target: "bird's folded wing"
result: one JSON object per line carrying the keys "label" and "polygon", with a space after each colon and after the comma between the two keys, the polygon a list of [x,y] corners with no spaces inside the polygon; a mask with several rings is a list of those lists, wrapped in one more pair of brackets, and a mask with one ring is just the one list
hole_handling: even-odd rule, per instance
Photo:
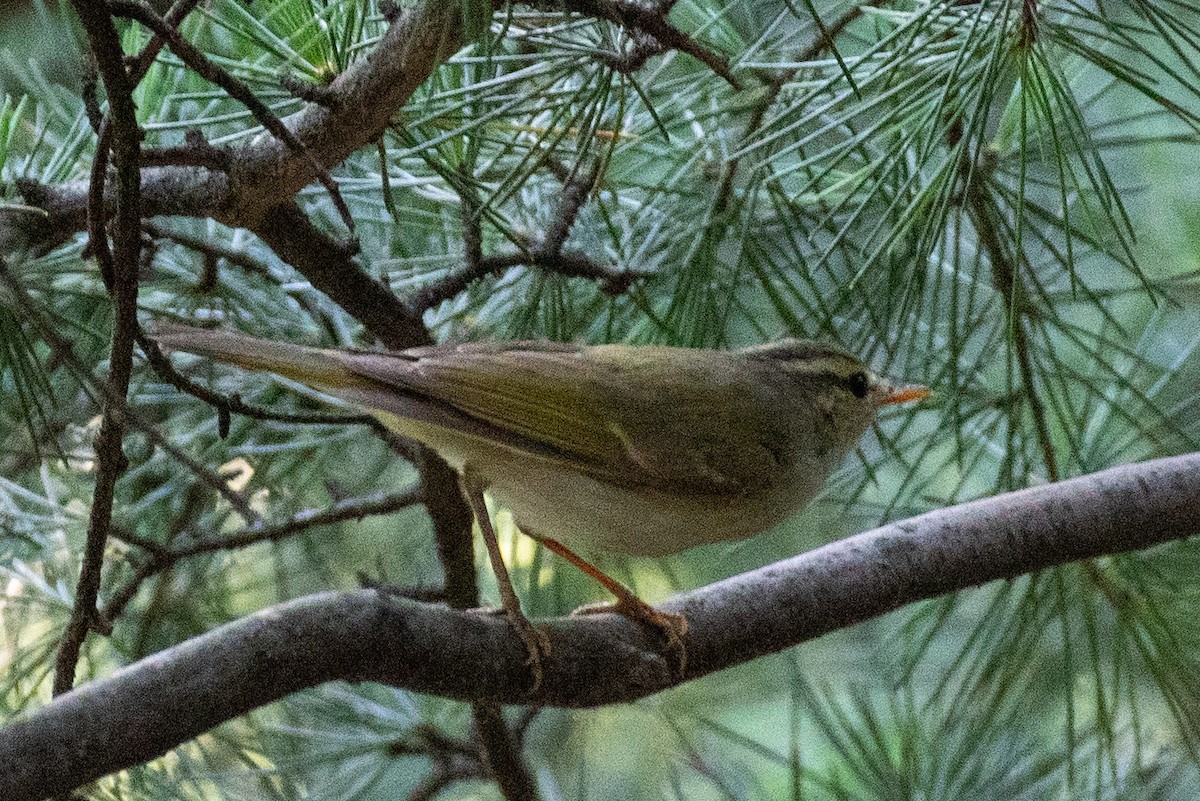
{"label": "bird's folded wing", "polygon": [[[448,405],[471,421],[469,434],[488,433],[496,441],[556,461],[599,480],[620,485],[647,486],[665,491],[712,495],[738,495],[765,484],[778,460],[771,441],[743,425],[747,416],[730,409],[718,421],[707,406],[702,378],[689,374],[688,364],[679,365],[676,380],[646,382],[636,371],[660,368],[652,358],[631,365],[612,357],[612,351],[553,343],[509,343],[416,349],[395,355],[357,354],[345,364],[352,371],[418,397]],[[395,358],[406,359],[405,369],[397,369]]]}

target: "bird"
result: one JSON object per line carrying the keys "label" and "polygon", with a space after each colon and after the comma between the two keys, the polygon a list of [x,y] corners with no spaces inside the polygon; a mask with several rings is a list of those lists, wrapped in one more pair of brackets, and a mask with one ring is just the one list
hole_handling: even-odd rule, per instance
{"label": "bird", "polygon": [[152,335],[166,350],[192,353],[252,371],[270,371],[361,407],[392,431],[430,447],[457,472],[487,547],[505,614],[526,647],[534,677],[531,692],[539,687],[549,640],[525,618],[498,548],[483,493],[511,511],[517,527],[600,582],[616,599],[615,605],[587,606],[577,612],[614,611],[661,631],[682,675],[686,668],[686,618],[656,609],[576,552],[661,556],[709,543],[744,539],[769,530],[810,502],[860,439],[882,406],[927,398],[931,390],[919,384],[895,384],[871,371],[861,360],[835,345],[792,338],[731,350],[628,344],[585,345],[544,341],[490,342],[430,345],[395,351],[319,348],[176,323],[158,323]]}

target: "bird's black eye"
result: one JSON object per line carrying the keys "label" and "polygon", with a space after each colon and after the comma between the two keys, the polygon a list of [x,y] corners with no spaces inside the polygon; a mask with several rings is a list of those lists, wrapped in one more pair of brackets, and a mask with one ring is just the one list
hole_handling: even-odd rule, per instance
{"label": "bird's black eye", "polygon": [[866,373],[860,371],[849,376],[846,380],[847,387],[857,398],[862,399],[866,397],[869,389],[869,380]]}

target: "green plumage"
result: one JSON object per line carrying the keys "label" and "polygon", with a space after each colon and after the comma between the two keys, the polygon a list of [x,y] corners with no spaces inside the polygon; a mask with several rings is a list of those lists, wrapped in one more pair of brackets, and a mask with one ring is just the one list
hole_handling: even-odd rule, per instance
{"label": "green plumage", "polygon": [[[427,347],[392,353],[311,348],[186,327],[162,326],[156,334],[164,347],[203,355],[251,369],[270,370],[361,405],[399,433],[430,445],[460,471],[469,466],[514,513],[519,523],[541,535],[629,553],[666,553],[704,542],[748,536],[762,531],[807,502],[862,434],[889,388],[847,353],[818,343],[790,340],[733,351],[618,345],[585,346],[544,342],[484,343]],[[856,396],[851,376],[862,379],[863,397]]]}

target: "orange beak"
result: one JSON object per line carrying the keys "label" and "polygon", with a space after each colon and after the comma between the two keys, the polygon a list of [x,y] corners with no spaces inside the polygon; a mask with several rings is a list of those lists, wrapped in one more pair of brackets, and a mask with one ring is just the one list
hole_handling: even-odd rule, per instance
{"label": "orange beak", "polygon": [[887,405],[922,399],[930,396],[932,392],[928,387],[917,384],[909,384],[897,387],[887,387],[884,391],[884,395],[881,405]]}

